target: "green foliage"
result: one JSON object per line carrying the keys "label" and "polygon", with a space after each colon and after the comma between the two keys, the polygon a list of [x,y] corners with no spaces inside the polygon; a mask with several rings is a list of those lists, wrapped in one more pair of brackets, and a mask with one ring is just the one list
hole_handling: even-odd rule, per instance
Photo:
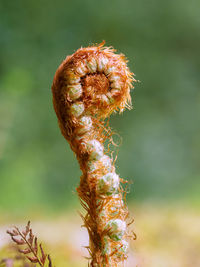
{"label": "green foliage", "polygon": [[199,139],[200,127],[199,118],[200,106],[199,75],[200,19],[199,14],[200,2],[194,0],[144,1],[135,0],[69,1],[62,0],[54,1],[44,1],[23,0],[19,1],[1,1],[0,8],[1,23],[0,28],[1,39],[0,60],[0,127],[0,209],[25,209],[42,205],[58,209],[71,206],[76,198],[72,192],[78,184],[80,173],[78,165],[68,145],[60,135],[52,105],[52,98],[50,88],[55,70],[66,55],[73,53],[78,47],[106,40],[106,45],[112,45],[129,58],[129,67],[141,82],[137,84],[133,96],[134,110],[112,118],[111,125],[119,132],[123,139],[123,143],[120,147],[117,162],[121,176],[135,182],[130,195],[136,199],[145,200],[161,198],[167,200],[169,197],[195,199],[199,202],[199,177],[200,143]]}

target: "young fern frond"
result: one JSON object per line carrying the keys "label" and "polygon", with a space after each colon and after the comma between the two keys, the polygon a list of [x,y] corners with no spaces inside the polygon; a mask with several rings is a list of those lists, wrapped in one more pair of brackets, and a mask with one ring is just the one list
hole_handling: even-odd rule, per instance
{"label": "young fern frond", "polygon": [[20,247],[18,251],[22,254],[26,256],[26,257],[31,263],[35,263],[42,267],[49,266],[47,267],[52,267],[52,263],[50,255],[45,253],[44,251],[41,243],[38,245],[37,237],[34,235],[30,226],[30,220],[23,231],[20,231],[18,227],[15,226],[12,230],[7,230],[7,232],[11,237],[11,238],[16,245]]}
{"label": "young fern frond", "polygon": [[126,220],[128,216],[128,211],[124,198],[123,189],[120,183],[123,180],[116,174],[111,152],[109,153],[109,144],[106,148],[106,140],[113,144],[112,135],[112,131],[109,126],[107,118],[114,112],[118,111],[121,112],[126,108],[131,108],[131,103],[130,90],[134,81],[133,74],[129,70],[127,66],[127,61],[123,54],[114,54],[115,50],[109,47],[104,47],[102,42],[102,44],[85,48],[80,48],[72,55],[67,57],[61,64],[55,74],[52,87],[54,109],[57,115],[60,128],[63,135],[68,141],[78,160],[83,174],[81,177],[80,184],[77,190],[82,206],[86,209],[86,214],[83,218],[84,224],[88,231],[90,239],[89,252],[91,256],[90,266],[116,266],[127,257],[128,242],[127,241],[128,235]]}

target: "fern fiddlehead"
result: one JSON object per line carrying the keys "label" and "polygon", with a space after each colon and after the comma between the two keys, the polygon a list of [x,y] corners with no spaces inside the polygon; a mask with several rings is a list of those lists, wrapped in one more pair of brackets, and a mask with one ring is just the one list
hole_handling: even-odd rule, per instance
{"label": "fern fiddlehead", "polygon": [[112,112],[117,111],[122,111],[131,104],[130,91],[134,79],[127,66],[125,57],[121,54],[114,54],[115,50],[101,45],[78,49],[73,55],[67,57],[61,64],[55,74],[52,87],[54,109],[57,115],[60,128],[63,135],[67,140],[75,153],[79,162],[82,173],[80,184],[77,190],[83,206],[87,212],[83,218],[89,234],[90,240],[89,250],[91,257],[90,266],[116,266],[127,257],[127,252],[128,244],[126,240],[127,232],[126,220],[128,213],[127,208],[123,200],[123,193],[120,184],[120,177],[116,174],[113,161],[105,146],[105,141],[111,138],[112,133],[106,121]]}

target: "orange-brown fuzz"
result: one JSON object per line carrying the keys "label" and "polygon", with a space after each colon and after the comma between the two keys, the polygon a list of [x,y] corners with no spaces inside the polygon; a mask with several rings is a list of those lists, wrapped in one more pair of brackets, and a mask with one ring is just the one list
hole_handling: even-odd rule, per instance
{"label": "orange-brown fuzz", "polygon": [[84,78],[82,82],[83,86],[83,88],[86,88],[90,86],[93,88],[94,88],[93,93],[94,94],[104,94],[108,92],[110,84],[105,74],[101,73],[96,73],[98,74],[94,74],[88,75]]}
{"label": "orange-brown fuzz", "polygon": [[123,200],[123,191],[121,186],[119,177],[115,172],[115,168],[111,157],[108,156],[104,147],[105,140],[111,138],[111,131],[109,126],[104,127],[104,119],[109,117],[111,113],[118,110],[122,112],[125,107],[130,107],[130,93],[131,83],[135,81],[126,64],[125,56],[121,55],[115,54],[113,49],[101,45],[84,48],[81,48],[72,55],[67,57],[61,64],[56,72],[53,82],[52,88],[54,108],[57,115],[62,134],[66,138],[76,155],[83,173],[81,177],[80,184],[77,189],[82,205],[86,211],[86,215],[83,216],[84,224],[88,231],[90,239],[89,250],[91,257],[90,266],[116,266],[127,258],[127,236],[126,221],[128,214],[128,210]]}

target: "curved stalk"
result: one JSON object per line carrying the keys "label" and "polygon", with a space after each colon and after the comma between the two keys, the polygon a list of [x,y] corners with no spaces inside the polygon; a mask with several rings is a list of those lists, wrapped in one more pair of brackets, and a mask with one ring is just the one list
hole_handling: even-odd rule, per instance
{"label": "curved stalk", "polygon": [[128,210],[123,200],[123,191],[120,185],[121,178],[116,174],[113,160],[105,146],[105,142],[107,139],[111,140],[112,132],[106,120],[114,111],[118,111],[122,112],[126,107],[130,108],[131,101],[130,94],[131,83],[135,81],[127,66],[125,57],[121,54],[115,54],[112,48],[105,47],[101,44],[98,46],[93,46],[79,49],[72,55],[67,57],[58,68],[55,75],[52,87],[54,108],[57,115],[62,134],[66,138],[76,155],[83,173],[81,177],[80,184],[77,189],[81,202],[87,213],[83,218],[90,237],[89,251],[91,255],[90,266],[116,266],[126,258],[128,246],[127,240],[127,228],[126,219],[128,214]]}

